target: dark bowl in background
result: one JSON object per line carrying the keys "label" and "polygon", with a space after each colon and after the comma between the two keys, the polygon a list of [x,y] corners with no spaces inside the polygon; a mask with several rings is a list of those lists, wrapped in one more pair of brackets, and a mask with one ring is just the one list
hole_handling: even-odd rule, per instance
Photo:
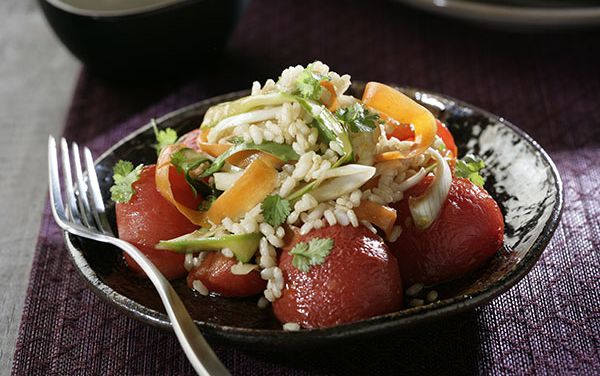
{"label": "dark bowl in background", "polygon": [[[216,59],[222,52],[244,8],[245,0],[167,0],[153,4],[124,9],[101,9],[101,6],[84,8],[71,5],[61,0],[38,0],[50,25],[58,37],[70,51],[92,71],[111,78],[135,78],[155,74],[159,76],[174,74],[190,68],[208,64]],[[103,0],[96,0],[100,6]]]}

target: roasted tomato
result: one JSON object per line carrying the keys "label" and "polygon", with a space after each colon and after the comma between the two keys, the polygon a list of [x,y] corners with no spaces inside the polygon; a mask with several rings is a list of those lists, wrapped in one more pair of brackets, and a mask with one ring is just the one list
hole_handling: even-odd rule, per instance
{"label": "roasted tomato", "polygon": [[[446,146],[449,151],[452,152],[453,157],[456,158],[458,154],[457,153],[457,147],[453,137],[446,125],[437,119],[436,120],[437,130],[436,134],[440,137]],[[394,127],[392,131],[388,136],[388,138],[394,137],[400,140],[414,140],[414,133],[408,124],[391,123]]]}
{"label": "roasted tomato", "polygon": [[410,140],[414,140],[414,132],[410,129],[410,125],[406,124],[404,124],[394,123],[394,127],[391,133],[389,133],[388,138],[394,137],[401,141]]}
{"label": "roasted tomato", "polygon": [[295,242],[307,242],[314,238],[332,238],[335,244],[322,265],[312,266],[308,272],[302,272],[292,265],[293,256],[287,251],[283,251],[280,256],[279,266],[282,271],[285,284],[282,296],[273,303],[274,314],[282,322],[295,322],[306,328],[326,327],[367,318],[399,310],[402,302],[402,287],[397,262],[382,239],[363,227],[341,226],[337,225],[312,231],[308,234],[298,238]]}
{"label": "roasted tomato", "polygon": [[[389,246],[398,259],[401,274],[405,284],[419,283],[432,284],[455,279],[475,270],[492,257],[502,245],[504,230],[503,218],[498,206],[492,197],[485,190],[462,178],[455,178],[452,182],[448,197],[436,221],[428,228],[423,231],[416,229],[410,218],[407,198],[394,205],[398,212],[398,222],[403,228],[402,235]],[[432,177],[426,177],[420,184],[406,192],[405,197],[417,196],[423,193],[431,182]]]}
{"label": "roasted tomato", "polygon": [[267,282],[261,278],[260,273],[255,270],[245,275],[236,275],[231,273],[231,266],[237,264],[236,259],[227,257],[217,252],[210,252],[198,267],[191,271],[187,278],[188,287],[193,288],[193,281],[198,280],[202,282],[210,292],[217,293],[223,296],[230,297],[243,297],[255,295],[261,293],[266,287]]}
{"label": "roasted tomato", "polygon": [[453,158],[456,158],[458,154],[457,146],[456,145],[454,139],[452,135],[444,123],[436,119],[437,129],[437,134],[442,140],[446,146],[448,150],[452,153]]}
{"label": "roasted tomato", "polygon": [[[184,268],[184,255],[162,250],[157,250],[153,247],[161,240],[170,239],[194,231],[197,227],[186,218],[173,206],[160,195],[155,186],[155,165],[145,166],[141,173],[140,179],[132,185],[136,192],[128,203],[116,203],[116,214],[119,237],[137,246],[159,269],[169,279],[185,276],[186,272]],[[173,169],[169,173],[175,197],[184,204],[189,206],[198,205],[200,199],[195,196],[181,175]],[[144,275],[143,271],[128,255],[124,254],[125,259],[129,267],[138,274]]]}

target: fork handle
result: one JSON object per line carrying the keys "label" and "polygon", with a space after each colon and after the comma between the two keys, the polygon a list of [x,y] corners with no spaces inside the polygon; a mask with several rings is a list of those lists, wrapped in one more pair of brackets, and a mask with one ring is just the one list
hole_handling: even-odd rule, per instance
{"label": "fork handle", "polygon": [[225,368],[204,338],[195,324],[181,300],[170,283],[161,273],[138,248],[127,242],[117,238],[107,237],[108,242],[120,248],[133,258],[138,265],[142,268],[155,287],[163,303],[171,322],[176,335],[189,361],[195,370],[200,375],[230,375],[229,371]]}

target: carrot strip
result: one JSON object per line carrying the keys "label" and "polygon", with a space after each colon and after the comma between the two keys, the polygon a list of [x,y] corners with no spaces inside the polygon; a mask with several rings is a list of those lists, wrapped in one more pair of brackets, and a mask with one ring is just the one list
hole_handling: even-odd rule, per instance
{"label": "carrot strip", "polygon": [[198,135],[196,142],[199,149],[204,152],[214,157],[217,157],[227,151],[231,146],[230,144],[212,144],[207,142],[207,138],[208,130],[201,130]]}
{"label": "carrot strip", "polygon": [[338,105],[337,96],[334,85],[329,81],[325,80],[320,82],[320,86],[327,90],[328,94],[327,98],[322,98],[326,101],[323,102],[330,111],[334,111],[337,109]]}
{"label": "carrot strip", "polygon": [[395,209],[374,202],[369,200],[363,200],[359,206],[353,209],[356,215],[359,220],[366,220],[380,228],[389,236],[391,233],[396,220],[397,214]]}
{"label": "carrot strip", "polygon": [[218,157],[219,156],[228,150],[231,146],[230,144],[217,144],[199,143],[198,145],[201,151],[202,151],[214,157]]}
{"label": "carrot strip", "polygon": [[402,124],[412,124],[414,128],[415,144],[407,153],[399,152],[402,158],[409,158],[419,154],[426,150],[433,143],[437,131],[437,127],[435,119],[431,112],[421,105],[399,91],[389,86],[375,82],[369,82],[366,86],[363,94],[362,101],[367,107],[385,115]]}
{"label": "carrot strip", "polygon": [[380,176],[378,175],[379,176],[375,176],[366,182],[361,188],[363,191],[377,187],[379,182]]}
{"label": "carrot strip", "polygon": [[202,128],[198,134],[197,138],[197,142],[199,143],[205,143],[207,142],[208,130],[202,130]]}
{"label": "carrot strip", "polygon": [[206,219],[213,223],[220,223],[226,216],[235,221],[264,200],[267,195],[275,188],[277,177],[277,170],[267,164],[261,159],[256,159],[247,167],[241,177],[212,204],[206,215]]}
{"label": "carrot strip", "polygon": [[243,168],[247,167],[253,160],[257,158],[258,151],[252,150],[243,150],[234,154],[227,158],[227,162],[238,167]]}
{"label": "carrot strip", "polygon": [[236,166],[241,168],[245,168],[249,165],[255,160],[260,159],[269,166],[277,169],[283,166],[284,162],[278,158],[270,154],[261,151],[248,150],[242,151],[233,155],[227,159],[228,162]]}
{"label": "carrot strip", "polygon": [[[264,152],[253,150],[243,150],[227,158],[227,162],[240,168],[244,168],[251,164],[253,161],[259,158],[268,165],[275,168],[281,167],[284,163],[279,158]],[[197,142],[199,149],[214,157],[218,157],[229,149],[233,145],[229,144],[211,144],[206,142],[208,131],[201,131],[197,138]]]}
{"label": "carrot strip", "polygon": [[256,153],[255,159],[250,163],[236,183],[219,197],[206,212],[191,209],[176,200],[173,193],[169,179],[170,159],[171,155],[185,146],[181,144],[175,144],[164,148],[158,159],[155,175],[157,189],[165,199],[175,206],[181,213],[193,223],[200,226],[207,226],[211,223],[220,223],[224,217],[228,217],[234,220],[241,218],[244,214],[261,202],[275,187],[277,175],[276,166],[282,163],[279,159],[265,153]]}
{"label": "carrot strip", "polygon": [[259,152],[259,158],[270,167],[277,169],[281,168],[284,164],[284,162],[278,158],[270,154],[262,152]]}
{"label": "carrot strip", "polygon": [[170,159],[171,155],[186,146],[182,144],[175,144],[165,147],[160,154],[157,163],[155,173],[155,181],[157,189],[164,198],[177,208],[177,210],[193,223],[197,225],[201,225],[206,223],[206,213],[201,211],[191,209],[176,200],[173,193],[169,177],[169,171],[171,167],[171,163]]}
{"label": "carrot strip", "polygon": [[398,159],[403,159],[406,157],[405,156],[402,152],[398,151],[388,151],[390,152],[385,152],[380,154],[376,154],[374,158],[375,162],[380,162],[393,160]]}

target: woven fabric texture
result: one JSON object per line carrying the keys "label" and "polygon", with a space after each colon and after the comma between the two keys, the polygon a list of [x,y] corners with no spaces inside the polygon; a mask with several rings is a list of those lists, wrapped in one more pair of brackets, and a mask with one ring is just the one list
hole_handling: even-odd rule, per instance
{"label": "woven fabric texture", "polygon": [[[276,76],[286,66],[321,59],[338,72],[349,72],[357,80],[377,80],[424,88],[454,96],[507,118],[525,130],[545,148],[557,164],[565,185],[565,209],[555,236],[532,271],[510,291],[477,310],[412,331],[392,334],[364,343],[312,353],[273,354],[241,351],[233,347],[215,344],[215,350],[233,374],[247,375],[362,374],[600,374],[599,346],[600,342],[600,190],[600,56],[598,31],[539,34],[521,34],[484,29],[424,14],[389,2],[253,0],[228,45],[227,57],[214,68],[163,84],[127,85],[107,82],[83,70],[76,89],[64,134],[67,138],[90,146],[95,156],[150,119],[180,107],[214,95],[250,87],[252,80]],[[47,208],[44,213],[14,359],[13,375],[186,375],[193,374],[173,334],[137,322],[100,300],[85,286],[67,256],[61,235]]]}

